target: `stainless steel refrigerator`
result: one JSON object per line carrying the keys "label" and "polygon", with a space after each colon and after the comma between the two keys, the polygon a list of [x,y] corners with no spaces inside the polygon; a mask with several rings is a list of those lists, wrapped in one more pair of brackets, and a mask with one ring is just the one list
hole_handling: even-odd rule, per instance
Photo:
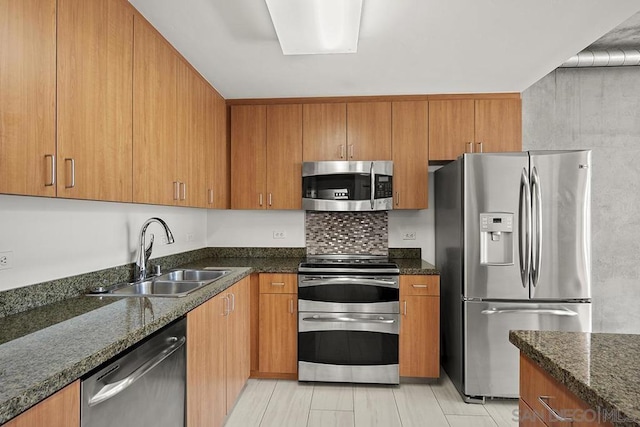
{"label": "stainless steel refrigerator", "polygon": [[441,305],[442,361],[445,371],[467,401],[484,401],[485,397],[519,397],[519,352],[508,340],[508,331],[512,329],[591,331],[590,251],[590,201],[591,151],[579,151],[535,151],[516,153],[490,153],[466,154],[435,172],[435,207],[436,265],[441,273]]}

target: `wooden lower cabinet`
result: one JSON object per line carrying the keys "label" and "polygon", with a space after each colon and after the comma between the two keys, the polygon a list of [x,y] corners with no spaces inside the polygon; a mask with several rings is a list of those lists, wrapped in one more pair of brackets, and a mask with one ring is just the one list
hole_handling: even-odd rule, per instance
{"label": "wooden lower cabinet", "polygon": [[59,391],[3,425],[5,427],[80,427],[80,381],[78,380]]}
{"label": "wooden lower cabinet", "polygon": [[245,278],[227,290],[201,305],[187,314],[187,427],[209,427],[222,426],[225,418],[233,406],[249,375],[249,278]]}
{"label": "wooden lower cabinet", "polygon": [[226,338],[227,328],[225,315],[227,307],[227,301],[225,296],[220,294],[188,313],[187,320],[187,426],[191,427],[200,426],[210,426],[214,427],[222,425],[226,414]]}
{"label": "wooden lower cabinet", "polygon": [[[598,411],[592,408],[557,381],[528,357],[521,353],[520,358],[520,426],[540,426],[544,425],[558,427],[566,426],[579,427],[612,426],[609,422],[599,422],[598,417]],[[531,411],[536,417],[532,416]]]}
{"label": "wooden lower cabinet", "polygon": [[401,317],[399,345],[400,359],[400,376],[409,377],[415,377],[438,378],[440,370],[440,352],[439,348],[440,324],[439,275],[401,275],[400,280],[400,303]]}
{"label": "wooden lower cabinet", "polygon": [[227,369],[227,386],[226,405],[227,413],[229,413],[233,407],[237,398],[249,377],[250,368],[250,280],[248,276],[230,288],[225,294],[230,301],[229,308],[226,343],[227,345],[227,361],[226,365]]}
{"label": "wooden lower cabinet", "polygon": [[522,427],[545,427],[546,425],[535,413],[523,400],[519,400],[519,414],[518,412],[519,426]]}
{"label": "wooden lower cabinet", "polygon": [[259,366],[260,373],[297,374],[297,294],[261,294],[260,299]]}
{"label": "wooden lower cabinet", "polygon": [[258,376],[262,377],[295,378],[297,371],[297,274],[260,274],[259,278],[260,288],[259,300],[258,341]]}

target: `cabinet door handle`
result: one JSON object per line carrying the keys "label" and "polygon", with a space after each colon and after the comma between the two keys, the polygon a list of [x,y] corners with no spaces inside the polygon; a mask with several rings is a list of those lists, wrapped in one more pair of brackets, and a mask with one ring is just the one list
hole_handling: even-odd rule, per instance
{"label": "cabinet door handle", "polygon": [[283,282],[271,282],[271,285],[274,286],[285,286],[285,283]]}
{"label": "cabinet door handle", "polygon": [[224,296],[226,297],[223,297],[224,303],[223,314],[221,315],[225,316],[228,316],[230,312],[230,302],[228,296]]}
{"label": "cabinet door handle", "polygon": [[354,158],[354,148],[353,144],[350,144],[349,147],[349,158],[352,159]]}
{"label": "cabinet door handle", "polygon": [[230,299],[230,310],[229,312],[231,313],[235,311],[235,295],[234,293],[230,293],[229,295]]}
{"label": "cabinet door handle", "polygon": [[412,284],[412,287],[415,288],[426,288],[429,286],[425,284]]}
{"label": "cabinet door handle", "polygon": [[289,310],[290,314],[294,314],[294,304],[293,299],[290,299],[289,304],[290,302],[289,306]]}
{"label": "cabinet door handle", "polygon": [[339,155],[340,159],[344,159],[345,155],[345,145],[341,144],[339,146]]}
{"label": "cabinet door handle", "polygon": [[179,200],[179,182],[177,181],[173,181],[174,190],[173,199],[174,200]]}
{"label": "cabinet door handle", "polygon": [[69,189],[75,187],[75,160],[72,158],[65,158],[65,164],[67,161],[70,166],[70,182],[69,184],[65,184],[65,188]]}
{"label": "cabinet door handle", "polygon": [[272,193],[268,193],[268,205],[271,206],[272,206]]}
{"label": "cabinet door handle", "polygon": [[477,142],[476,145],[479,146],[479,151],[477,152],[482,153],[483,153],[483,143],[481,142]]}
{"label": "cabinet door handle", "polygon": [[573,422],[573,418],[563,417],[559,414],[549,405],[547,401],[553,398],[552,396],[538,396],[538,400],[543,406],[557,421],[562,422]]}
{"label": "cabinet door handle", "polygon": [[472,142],[468,142],[464,145],[469,148],[468,149],[468,151],[465,147],[465,152],[468,153],[473,153],[473,144]]}
{"label": "cabinet door handle", "polygon": [[180,182],[181,191],[181,195],[180,200],[186,200],[186,183],[182,182]]}
{"label": "cabinet door handle", "polygon": [[56,168],[55,155],[47,154],[44,155],[45,159],[50,159],[50,168],[51,172],[50,176],[50,180],[49,182],[45,182],[45,186],[51,186],[55,185],[56,173]]}
{"label": "cabinet door handle", "polygon": [[403,313],[405,317],[407,314],[407,302],[406,299],[403,303]]}
{"label": "cabinet door handle", "polygon": [[261,192],[259,195],[259,206],[263,206],[263,195]]}
{"label": "cabinet door handle", "polygon": [[214,199],[213,195],[214,195],[213,189],[209,189],[208,192],[208,197],[209,195],[208,202],[209,204],[213,204],[213,199]]}
{"label": "cabinet door handle", "polygon": [[396,193],[396,206],[399,206],[400,202],[400,196],[398,190]]}

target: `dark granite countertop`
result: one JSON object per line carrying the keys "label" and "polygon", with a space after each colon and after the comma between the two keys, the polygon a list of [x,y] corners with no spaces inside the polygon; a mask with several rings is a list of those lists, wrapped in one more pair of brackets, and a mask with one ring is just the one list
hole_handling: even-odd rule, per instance
{"label": "dark granite countertop", "polygon": [[[0,318],[0,423],[5,422],[84,375],[108,360],[224,290],[250,273],[296,273],[302,257],[254,257],[241,256],[237,257],[210,257],[186,263],[183,267],[193,268],[214,267],[224,267],[233,270],[231,274],[183,298],[130,298],[77,296]],[[400,268],[401,274],[439,274],[434,266],[418,258],[393,258]],[[87,289],[92,287],[89,282],[83,286]]]}
{"label": "dark granite countertop", "polygon": [[[27,334],[13,339],[0,345],[0,423],[5,422],[89,372],[123,351],[224,290],[252,272],[252,268],[240,267],[229,267],[232,273],[182,298],[158,298],[136,297],[127,298],[82,296],[68,300],[65,304],[74,308],[68,318],[61,320],[58,311],[62,303],[56,303],[33,310],[38,312],[38,329],[34,331],[27,330]],[[20,328],[21,323],[28,322],[30,311],[1,319],[3,332],[11,336],[11,329]],[[50,325],[46,326],[47,312],[50,316]]]}
{"label": "dark granite countertop", "polygon": [[614,415],[613,424],[617,426],[640,426],[640,335],[600,333],[585,333],[542,331],[510,331],[509,340],[527,356],[573,393],[593,408],[602,410],[605,415]]}
{"label": "dark granite countertop", "polygon": [[392,261],[398,264],[400,270],[400,274],[409,275],[436,275],[440,274],[436,267],[429,263],[421,259],[417,258],[391,258]]}

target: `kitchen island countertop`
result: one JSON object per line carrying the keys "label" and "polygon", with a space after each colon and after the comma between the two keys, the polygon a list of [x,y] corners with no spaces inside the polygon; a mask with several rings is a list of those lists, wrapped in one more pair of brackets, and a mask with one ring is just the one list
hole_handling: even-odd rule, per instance
{"label": "kitchen island countertop", "polygon": [[[213,257],[187,263],[184,268],[223,267],[232,270],[231,274],[183,298],[131,297],[101,297],[81,296],[59,301],[0,319],[0,423],[4,423],[72,382],[80,378],[113,357],[165,326],[252,273],[296,273],[301,257]],[[401,258],[393,260],[399,264],[401,274],[439,274],[434,266],[418,258]]]}
{"label": "kitchen island countertop", "polygon": [[626,334],[566,332],[548,331],[510,331],[509,340],[525,355],[531,359],[552,377],[594,409],[600,409],[602,414],[615,417],[607,420],[618,426],[640,426],[640,335]]}

